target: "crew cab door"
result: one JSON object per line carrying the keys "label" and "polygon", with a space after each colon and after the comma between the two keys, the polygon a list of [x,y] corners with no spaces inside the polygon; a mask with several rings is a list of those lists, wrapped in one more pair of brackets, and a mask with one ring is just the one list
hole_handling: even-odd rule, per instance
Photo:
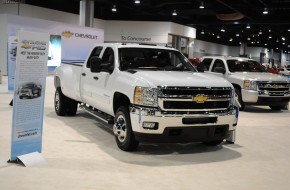
{"label": "crew cab door", "polygon": [[[115,57],[113,49],[110,47],[104,47],[99,55],[92,54],[89,58],[87,62],[87,66],[82,73],[80,86],[81,92],[82,97],[84,102],[104,112],[109,113],[111,108],[110,103],[111,105],[111,89],[109,84],[111,80],[111,75],[114,67],[114,63]],[[101,57],[100,68],[100,72],[91,72],[90,59],[94,56]],[[103,66],[110,63],[110,72],[107,66],[105,67]],[[95,52],[101,51],[96,49]]]}
{"label": "crew cab door", "polygon": [[218,76],[221,77],[225,78],[226,71],[226,67],[223,61],[224,60],[219,59],[215,59],[212,64],[210,68],[209,67],[209,71],[213,74]]}

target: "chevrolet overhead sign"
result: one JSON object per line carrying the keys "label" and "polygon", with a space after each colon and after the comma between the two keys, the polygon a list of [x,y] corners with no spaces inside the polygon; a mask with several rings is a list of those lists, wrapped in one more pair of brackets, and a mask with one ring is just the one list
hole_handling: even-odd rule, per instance
{"label": "chevrolet overhead sign", "polygon": [[205,103],[203,102],[207,101],[208,97],[206,95],[202,94],[200,94],[196,95],[194,98],[193,96],[193,101],[195,101],[197,103]]}

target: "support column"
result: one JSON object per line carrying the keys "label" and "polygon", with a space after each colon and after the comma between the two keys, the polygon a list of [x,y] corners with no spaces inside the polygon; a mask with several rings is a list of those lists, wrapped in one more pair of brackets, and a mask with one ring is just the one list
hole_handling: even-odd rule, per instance
{"label": "support column", "polygon": [[240,50],[240,56],[243,57],[247,57],[246,51],[247,49],[247,43],[241,43]]}
{"label": "support column", "polygon": [[270,51],[270,55],[269,58],[270,56],[269,60],[269,64],[270,68],[272,68],[274,64],[274,51],[272,48]]}
{"label": "support column", "polygon": [[80,3],[80,10],[79,21],[79,25],[82,26],[93,27],[94,13],[94,0],[81,0]]}

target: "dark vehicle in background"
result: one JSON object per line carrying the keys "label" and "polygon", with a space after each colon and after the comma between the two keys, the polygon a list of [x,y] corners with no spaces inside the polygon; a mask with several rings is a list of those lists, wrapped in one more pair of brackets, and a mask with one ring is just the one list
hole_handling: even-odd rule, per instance
{"label": "dark vehicle in background", "polygon": [[41,89],[42,89],[41,85],[38,85],[34,83],[28,83],[26,84],[25,84],[19,87],[18,92],[19,93],[17,93],[20,99],[27,98],[31,99],[32,98],[36,98],[41,96]]}

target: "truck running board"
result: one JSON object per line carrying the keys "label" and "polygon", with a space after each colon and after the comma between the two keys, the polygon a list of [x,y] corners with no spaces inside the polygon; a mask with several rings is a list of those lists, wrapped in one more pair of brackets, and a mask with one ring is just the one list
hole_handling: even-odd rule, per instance
{"label": "truck running board", "polygon": [[107,114],[103,113],[96,109],[91,107],[91,106],[88,107],[84,105],[80,105],[79,108],[93,116],[108,124],[113,124],[114,122],[114,120],[112,116],[108,116]]}

